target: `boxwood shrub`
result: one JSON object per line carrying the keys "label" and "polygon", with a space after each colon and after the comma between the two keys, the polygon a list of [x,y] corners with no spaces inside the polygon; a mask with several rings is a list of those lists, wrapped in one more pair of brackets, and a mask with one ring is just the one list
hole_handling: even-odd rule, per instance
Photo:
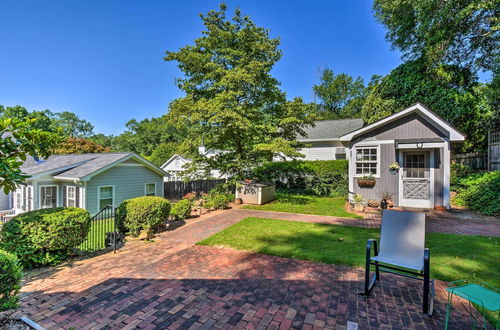
{"label": "boxwood shrub", "polygon": [[0,249],[0,312],[12,309],[17,308],[19,299],[18,294],[21,287],[22,269],[20,262],[16,256]]}
{"label": "boxwood shrub", "polygon": [[293,160],[295,161],[274,162],[270,162],[258,167],[254,170],[254,174],[259,180],[267,182],[272,182],[276,184],[277,189],[288,191],[293,191],[311,193],[322,196],[339,197],[347,196],[348,192],[348,160],[316,161],[307,161]]}
{"label": "boxwood shrub", "polygon": [[120,230],[127,232],[133,236],[137,236],[144,230],[157,230],[168,218],[171,208],[170,202],[166,199],[162,197],[150,196],[144,196],[126,200],[120,204],[116,211],[116,219]]}
{"label": "boxwood shrub", "polygon": [[73,253],[73,249],[78,246],[85,240],[90,228],[91,220],[88,211],[79,208],[69,207],[61,207],[57,208],[30,211],[17,215],[3,226],[1,232],[0,248],[16,255],[25,268],[56,265]]}
{"label": "boxwood shrub", "polygon": [[173,220],[184,220],[188,218],[191,213],[193,203],[190,199],[186,198],[185,198],[173,204],[173,205],[170,212],[170,218]]}
{"label": "boxwood shrub", "polygon": [[465,206],[473,210],[486,215],[500,215],[500,170],[498,170],[493,172],[475,173],[459,180],[457,185],[455,201],[458,205]]}

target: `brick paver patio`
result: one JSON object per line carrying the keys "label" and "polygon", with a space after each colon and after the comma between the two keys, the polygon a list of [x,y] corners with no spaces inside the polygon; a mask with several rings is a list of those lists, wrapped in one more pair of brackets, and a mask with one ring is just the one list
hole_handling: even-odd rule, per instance
{"label": "brick paver patio", "polygon": [[[444,283],[438,281],[435,316],[430,318],[421,313],[420,283],[387,274],[369,297],[358,295],[362,285],[362,270],[251,253],[224,248],[194,246],[197,242],[248,216],[261,216],[280,218],[278,213],[245,210],[231,210],[204,216],[173,231],[161,234],[154,243],[131,242],[115,255],[110,253],[74,262],[68,266],[33,274],[27,279],[23,289],[21,312],[48,329],[70,328],[81,329],[117,329],[212,328],[285,329],[289,328],[378,329],[409,329],[442,328],[444,316]],[[459,303],[453,315],[452,329],[467,328],[465,311]],[[314,220],[305,216],[288,214],[292,218]],[[334,219],[315,219],[321,221]]]}

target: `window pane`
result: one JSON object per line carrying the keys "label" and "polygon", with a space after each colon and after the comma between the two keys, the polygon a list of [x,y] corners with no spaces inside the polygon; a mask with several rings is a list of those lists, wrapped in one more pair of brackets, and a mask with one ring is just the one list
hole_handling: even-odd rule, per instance
{"label": "window pane", "polygon": [[112,198],[108,199],[100,199],[99,210],[101,210],[106,207],[110,205],[112,205]]}
{"label": "window pane", "polygon": [[156,192],[156,185],[153,183],[149,183],[151,184],[146,184],[146,196],[155,196]]}
{"label": "window pane", "polygon": [[106,198],[112,198],[113,188],[111,187],[101,187],[100,190],[100,197],[101,199]]}

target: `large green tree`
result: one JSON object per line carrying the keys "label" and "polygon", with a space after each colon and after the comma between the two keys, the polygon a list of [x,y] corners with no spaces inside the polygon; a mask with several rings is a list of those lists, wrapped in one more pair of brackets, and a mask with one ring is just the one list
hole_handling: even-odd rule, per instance
{"label": "large green tree", "polygon": [[494,111],[486,98],[488,89],[485,85],[478,82],[476,76],[469,70],[453,65],[442,65],[434,69],[429,69],[423,59],[404,63],[394,69],[391,73],[380,80],[371,90],[362,109],[362,117],[368,124],[418,102],[423,103],[457,128],[465,133],[467,138],[462,147],[462,151],[475,151],[482,150],[486,147],[487,123],[494,117]]}
{"label": "large green tree", "polygon": [[374,11],[377,18],[387,29],[386,38],[391,42],[393,46],[401,51],[406,59],[411,60],[421,58],[431,64],[454,64],[480,70],[491,70],[500,51],[500,1],[496,0],[374,0]]}
{"label": "large green tree", "polygon": [[0,189],[7,193],[16,189],[16,185],[23,184],[28,175],[22,172],[21,167],[28,156],[43,158],[48,157],[54,147],[58,145],[61,140],[60,132],[53,133],[34,128],[36,119],[27,119],[23,120],[15,117],[7,118],[0,117]]}
{"label": "large green tree", "polygon": [[272,67],[282,56],[279,46],[279,40],[271,38],[267,29],[258,26],[247,16],[243,16],[238,9],[232,18],[226,17],[226,6],[222,4],[219,11],[213,10],[201,16],[205,29],[200,37],[192,44],[175,51],[167,51],[165,61],[176,61],[184,76],[177,80],[177,85],[187,95],[170,103],[169,120],[178,127],[189,127],[188,136],[185,141],[193,150],[204,140],[207,147],[225,151],[209,159],[199,157],[195,158],[194,164],[218,169],[227,174],[243,177],[246,170],[278,154],[293,156],[301,155],[296,151],[299,146],[295,139],[296,134],[303,133],[303,127],[310,122],[304,108],[308,107],[299,99],[287,102],[284,94],[279,87],[279,83],[271,74]]}
{"label": "large green tree", "polygon": [[329,119],[346,118],[359,117],[362,106],[364,102],[366,89],[362,77],[355,78],[345,73],[336,74],[330,69],[326,68],[321,71],[320,84],[312,86],[315,95],[319,100],[319,117],[322,119]]}

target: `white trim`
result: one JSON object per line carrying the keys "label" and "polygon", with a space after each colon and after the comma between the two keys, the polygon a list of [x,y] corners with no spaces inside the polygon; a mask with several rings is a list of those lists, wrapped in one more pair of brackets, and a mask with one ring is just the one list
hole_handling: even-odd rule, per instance
{"label": "white trim", "polygon": [[101,201],[100,194],[100,189],[102,188],[106,188],[111,187],[112,189],[112,204],[111,204],[114,209],[115,205],[115,185],[103,185],[97,187],[97,211],[95,212],[99,212],[101,210],[100,207],[100,199]]}
{"label": "white trim", "polygon": [[150,184],[154,184],[155,188],[154,189],[154,196],[157,196],[157,183],[155,182],[146,182],[148,183],[144,183],[144,196],[148,196],[147,193],[147,185]]}
{"label": "white trim", "polygon": [[115,166],[130,166],[145,167],[145,165],[137,163],[121,163],[123,164],[118,164]]}
{"label": "white trim", "polygon": [[444,145],[443,144],[442,142],[437,142],[435,143],[407,143],[409,144],[403,143],[399,143],[398,145],[398,149],[421,149],[436,148],[440,148]]}
{"label": "white trim", "polygon": [[385,144],[393,144],[396,142],[393,140],[364,140],[355,143],[352,145],[353,147],[360,146],[371,146]]}
{"label": "white trim", "polygon": [[[434,208],[435,198],[435,191],[434,163],[434,149],[425,149],[423,150],[420,149],[411,151],[407,150],[398,150],[398,160],[400,165],[398,186],[399,192],[398,194],[399,206],[404,207],[427,208]],[[430,191],[430,200],[415,200],[403,199],[403,187],[404,165],[404,158],[403,156],[404,152],[429,152],[429,169]]]}
{"label": "white trim", "polygon": [[83,186],[80,186],[80,194],[81,208],[86,209],[87,209],[86,201],[87,203],[86,192],[87,188],[85,183],[84,182]]}
{"label": "white trim", "polygon": [[58,176],[54,176],[54,179],[61,180],[73,181],[73,182],[81,180],[79,178],[71,177]]}
{"label": "white trim", "polygon": [[[64,189],[66,189],[66,199],[65,203],[67,207],[70,207],[69,202],[71,200],[73,200],[74,204],[73,207],[79,207],[77,204],[77,186],[64,186]],[[74,189],[74,198],[70,199],[69,196],[69,192],[70,188]]]}
{"label": "white trim", "polygon": [[445,142],[443,148],[443,184],[443,206],[447,209],[451,208],[450,207],[450,175],[451,177],[450,170],[451,163],[450,156],[450,142]]}
{"label": "white trim", "polygon": [[385,124],[393,121],[414,112],[418,112],[424,117],[430,120],[430,123],[434,125],[437,128],[448,133],[451,141],[465,141],[465,136],[427,109],[422,105],[423,104],[418,103],[401,111],[387,117],[369,125],[342,136],[340,138],[341,141],[351,141],[354,137],[374,129]]}
{"label": "white trim", "polygon": [[172,156],[162,165],[159,167],[162,169],[172,162],[175,158],[179,157],[182,160],[187,163],[188,162],[192,162],[192,160],[188,159],[183,157],[178,154],[175,154]]}
{"label": "white trim", "polygon": [[[380,173],[381,154],[380,145],[370,145],[362,146],[364,145],[361,145],[353,147],[354,153],[352,158],[354,165],[353,177],[363,177],[367,175],[365,174],[357,174],[356,171],[356,163],[358,162],[356,159],[356,150],[359,149],[376,149],[377,151],[377,159],[376,164],[377,162],[376,169],[377,173],[373,176],[376,178],[380,178],[381,172]],[[374,161],[360,161],[360,163],[374,163]]]}
{"label": "white trim", "polygon": [[59,185],[40,185],[38,186],[39,196],[39,209],[43,209],[42,204],[42,193],[41,195],[42,188],[47,187],[56,187],[56,205],[53,207],[58,207],[60,206],[59,199]]}
{"label": "white trim", "polygon": [[339,141],[340,143],[340,139],[338,138],[320,138],[316,139],[297,139],[298,142],[315,142],[328,141],[326,142]]}

